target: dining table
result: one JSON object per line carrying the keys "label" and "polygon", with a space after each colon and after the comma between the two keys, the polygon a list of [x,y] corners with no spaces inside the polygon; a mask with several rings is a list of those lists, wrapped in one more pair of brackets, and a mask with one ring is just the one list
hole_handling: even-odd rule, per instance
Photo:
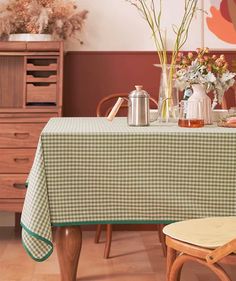
{"label": "dining table", "polygon": [[[41,133],[33,165],[27,180],[27,191],[21,218],[23,246],[28,254],[36,261],[45,261],[51,254],[56,244],[62,281],[75,281],[82,240],[80,225],[90,224],[163,224],[195,218],[221,216],[236,216],[236,129],[219,127],[215,124],[205,126],[201,128],[180,128],[177,123],[152,122],[150,126],[139,127],[128,126],[126,117],[117,117],[111,122],[105,118],[91,117],[51,118]],[[55,243],[53,237],[53,227],[56,231]]]}

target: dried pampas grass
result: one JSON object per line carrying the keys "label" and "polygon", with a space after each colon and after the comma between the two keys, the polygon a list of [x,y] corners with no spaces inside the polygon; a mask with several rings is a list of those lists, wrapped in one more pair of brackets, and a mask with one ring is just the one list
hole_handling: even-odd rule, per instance
{"label": "dried pampas grass", "polygon": [[80,11],[74,1],[70,0],[8,0],[7,3],[0,4],[0,39],[5,39],[12,33],[33,33],[37,34],[44,33],[53,35],[54,39],[62,39],[66,40],[70,37],[75,37],[82,28],[88,12],[87,10]]}

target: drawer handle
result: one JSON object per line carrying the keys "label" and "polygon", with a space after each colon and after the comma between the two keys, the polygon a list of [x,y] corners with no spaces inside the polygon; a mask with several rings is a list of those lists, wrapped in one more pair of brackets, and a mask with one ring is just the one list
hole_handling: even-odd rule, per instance
{"label": "drawer handle", "polygon": [[13,186],[15,189],[26,189],[25,183],[14,183]]}
{"label": "drawer handle", "polygon": [[29,158],[14,158],[14,161],[17,163],[25,163],[29,162]]}
{"label": "drawer handle", "polygon": [[14,133],[14,136],[19,139],[25,139],[29,138],[30,134],[28,133]]}

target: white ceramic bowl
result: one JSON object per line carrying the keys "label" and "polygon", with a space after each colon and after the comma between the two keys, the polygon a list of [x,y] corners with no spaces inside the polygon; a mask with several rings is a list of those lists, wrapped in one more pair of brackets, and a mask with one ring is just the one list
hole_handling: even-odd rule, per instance
{"label": "white ceramic bowl", "polygon": [[150,109],[150,122],[156,121],[158,118],[158,109]]}
{"label": "white ceramic bowl", "polygon": [[37,34],[23,33],[21,34],[10,34],[8,40],[11,41],[51,41],[52,39],[52,35],[50,34]]}
{"label": "white ceramic bowl", "polygon": [[229,114],[228,110],[222,109],[215,109],[217,110],[212,110],[212,116],[213,122],[217,122],[221,119],[225,117]]}

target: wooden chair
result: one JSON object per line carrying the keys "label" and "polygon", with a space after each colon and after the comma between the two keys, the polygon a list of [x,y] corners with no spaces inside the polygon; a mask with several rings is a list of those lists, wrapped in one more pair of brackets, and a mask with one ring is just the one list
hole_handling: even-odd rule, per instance
{"label": "wooden chair", "polygon": [[236,217],[216,217],[214,218],[198,219],[174,223],[165,227],[163,230],[166,236],[167,252],[167,281],[179,281],[181,276],[181,270],[184,264],[189,261],[194,261],[206,266],[219,278],[216,280],[227,281],[233,281],[225,271],[220,264],[227,264],[236,265],[236,255],[234,254],[236,251]]}
{"label": "wooden chair", "polygon": [[[98,118],[99,117],[107,117],[109,114],[118,97],[124,97],[128,98],[128,94],[126,93],[119,93],[115,94],[109,95],[103,98],[98,104],[96,112]],[[106,228],[106,241],[105,245],[104,258],[108,259],[110,252],[112,237],[112,225],[107,223]],[[162,245],[162,248],[164,256],[166,256],[166,250],[165,237],[162,231],[164,224],[160,224],[159,226],[158,224],[158,229],[159,239]],[[97,227],[95,237],[95,243],[99,243],[100,238],[102,229],[102,225],[100,223]],[[121,106],[120,110],[123,114],[121,115],[127,115],[127,111],[128,105],[127,101],[125,101]],[[158,105],[156,100],[150,97],[150,103],[152,103],[156,109]],[[124,109],[126,110],[126,113],[124,114]]]}

